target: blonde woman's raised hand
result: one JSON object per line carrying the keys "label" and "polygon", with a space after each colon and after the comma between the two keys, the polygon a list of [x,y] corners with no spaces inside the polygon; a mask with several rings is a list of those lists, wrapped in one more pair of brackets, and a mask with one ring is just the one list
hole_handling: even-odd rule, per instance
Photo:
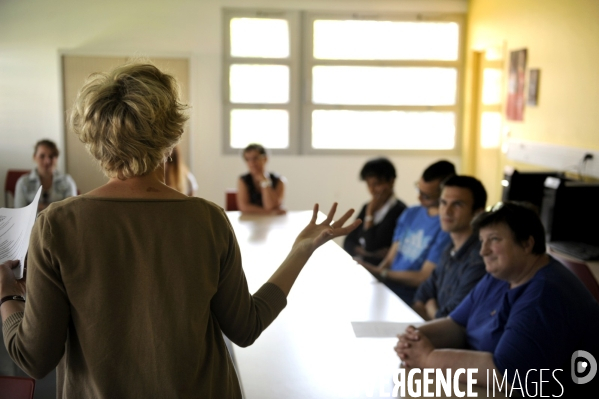
{"label": "blonde woman's raised hand", "polygon": [[358,219],[346,226],[344,225],[354,212],[353,208],[347,211],[337,220],[334,222],[334,216],[337,209],[337,203],[334,203],[329,212],[326,219],[322,222],[317,224],[316,222],[318,214],[319,205],[315,204],[313,211],[312,217],[309,223],[300,233],[296,239],[293,248],[295,250],[307,251],[307,255],[311,255],[315,250],[326,242],[333,238],[346,235],[360,225],[362,221]]}

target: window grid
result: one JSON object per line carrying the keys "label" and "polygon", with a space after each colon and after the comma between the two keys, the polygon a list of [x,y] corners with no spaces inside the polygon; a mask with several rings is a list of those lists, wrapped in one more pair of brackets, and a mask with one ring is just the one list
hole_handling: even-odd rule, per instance
{"label": "window grid", "polygon": [[[229,116],[232,109],[283,109],[289,112],[290,129],[289,134],[289,149],[273,149],[273,153],[284,154],[380,154],[407,153],[445,155],[453,155],[459,152],[461,138],[462,116],[464,41],[464,15],[437,15],[430,17],[423,15],[369,15],[343,14],[295,12],[290,11],[266,13],[253,10],[232,10],[225,10],[225,26],[224,101],[223,113],[224,117],[224,153],[237,153],[239,149],[234,149],[229,145],[230,137]],[[430,22],[454,22],[458,24],[459,37],[458,60],[346,60],[316,59],[313,55],[313,25],[315,20],[348,20],[361,18],[366,20]],[[312,102],[312,69],[316,66],[434,67],[445,68],[455,68],[457,72],[455,103],[451,105],[368,105],[316,104]],[[312,147],[312,112],[323,110],[374,111],[395,111],[450,112],[454,114],[455,126],[454,145],[452,149],[335,149],[331,148],[317,149]],[[231,19],[239,16],[284,18],[289,21],[291,46],[289,59],[241,58],[234,58],[230,56],[229,24]],[[286,104],[234,104],[229,101],[229,69],[231,64],[249,64],[288,65],[290,69],[290,102]]]}

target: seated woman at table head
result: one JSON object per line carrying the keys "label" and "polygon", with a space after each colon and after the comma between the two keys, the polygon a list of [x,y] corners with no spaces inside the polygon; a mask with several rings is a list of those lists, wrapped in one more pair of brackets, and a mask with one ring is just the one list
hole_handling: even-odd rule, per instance
{"label": "seated woman at table head", "polygon": [[223,340],[223,333],[240,347],[250,345],[284,308],[289,290],[312,253],[327,240],[350,232],[359,222],[342,227],[352,214],[350,210],[333,223],[336,204],[322,223],[316,225],[317,205],[308,225],[298,236],[287,257],[269,280],[254,295],[250,294],[242,267],[240,250],[229,222],[222,208],[206,200],[187,196],[164,184],[164,163],[183,133],[186,106],[179,103],[176,79],[149,64],[128,64],[105,74],[93,74],[80,92],[71,117],[71,125],[90,153],[96,158],[109,180],[106,184],[84,195],[53,203],[39,215],[33,229],[28,254],[27,279],[16,281],[11,270],[19,261],[8,261],[0,266],[0,310],[5,344],[12,360],[31,376],[41,378],[58,366],[57,397],[90,398],[199,398],[241,398],[241,392],[233,364]]}
{"label": "seated woman at table head", "polygon": [[175,145],[165,164],[165,183],[170,187],[189,196],[193,196],[198,187],[197,181],[194,175],[189,170],[189,169],[183,160],[180,153],[179,147]]}
{"label": "seated woman at table head", "polygon": [[67,174],[60,173],[57,169],[57,163],[59,155],[59,149],[53,141],[45,139],[37,142],[34,148],[33,160],[36,164],[36,168],[29,173],[20,177],[16,184],[15,193],[14,207],[19,208],[27,206],[33,201],[40,186],[42,187],[42,193],[38,205],[38,210],[43,210],[52,202],[59,201],[69,197],[77,195],[77,188],[73,179]]}
{"label": "seated woman at table head", "polygon": [[[578,278],[560,263],[546,254],[544,229],[536,213],[530,208],[521,204],[507,202],[475,220],[475,227],[479,229],[482,256],[488,273],[460,304],[447,318],[429,322],[416,329],[410,327],[402,334],[395,350],[408,367],[423,368],[478,368],[478,384],[486,384],[486,371],[496,373],[499,379],[505,376],[508,383],[518,394],[534,396],[540,380],[546,381],[543,385],[543,394],[553,393],[559,396],[562,390],[568,398],[577,389],[571,378],[570,361],[575,351],[583,350],[599,356],[599,305]],[[540,376],[540,369],[550,369]]]}
{"label": "seated woman at table head", "polygon": [[260,144],[253,143],[248,145],[243,151],[242,155],[248,167],[249,172],[238,179],[237,190],[237,203],[238,207],[242,212],[258,214],[284,214],[283,201],[285,190],[285,177],[266,171],[266,165],[268,158],[266,149]]}
{"label": "seated woman at table head", "polygon": [[396,171],[394,165],[386,158],[382,157],[369,160],[363,167],[360,173],[360,179],[365,182],[372,199],[364,205],[357,218],[363,220],[363,224],[347,236],[344,242],[344,248],[352,257],[356,256],[369,263],[378,264],[383,260],[392,242],[394,230],[398,218],[406,208],[406,204],[396,197],[394,191],[394,185],[396,177]]}

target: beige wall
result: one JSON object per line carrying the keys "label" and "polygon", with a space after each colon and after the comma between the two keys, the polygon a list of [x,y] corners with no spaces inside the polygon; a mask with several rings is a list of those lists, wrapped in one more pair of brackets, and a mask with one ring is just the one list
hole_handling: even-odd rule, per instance
{"label": "beige wall", "polygon": [[[31,156],[33,143],[43,137],[55,140],[64,148],[61,56],[65,54],[110,56],[185,57],[190,59],[190,102],[192,106],[189,134],[192,151],[188,159],[200,185],[199,195],[223,205],[225,188],[234,186],[236,178],[245,168],[240,157],[221,155],[221,115],[222,43],[221,8],[226,7],[262,7],[319,10],[392,11],[429,11],[466,12],[467,0],[384,0],[281,0],[277,1],[255,0],[108,0],[96,2],[28,0],[0,2],[0,184],[4,182],[7,168],[32,168]],[[317,201],[326,206],[333,201],[342,201],[343,206],[359,206],[368,196],[365,187],[357,179],[360,167],[368,156],[273,156],[269,163],[272,169],[285,175],[289,181],[287,206],[291,209],[308,209]],[[413,184],[425,166],[437,159],[430,156],[397,156],[392,157],[400,173],[396,192],[408,203],[417,202]],[[449,158],[459,164],[459,156]]]}
{"label": "beige wall", "polygon": [[[528,49],[527,68],[540,68],[541,74],[538,107],[525,107],[524,122],[504,121],[511,139],[539,142],[597,150],[599,146],[599,76],[597,69],[599,63],[599,0],[471,0],[469,4],[468,26],[469,30],[467,76],[472,78],[472,51],[505,46],[507,51],[524,48]],[[465,169],[471,168],[469,160],[465,159]],[[518,164],[521,169],[535,167]],[[470,118],[468,106],[466,107],[466,118]],[[516,164],[503,158],[503,163]],[[469,131],[466,136],[473,140]],[[467,103],[472,99],[468,96]]]}

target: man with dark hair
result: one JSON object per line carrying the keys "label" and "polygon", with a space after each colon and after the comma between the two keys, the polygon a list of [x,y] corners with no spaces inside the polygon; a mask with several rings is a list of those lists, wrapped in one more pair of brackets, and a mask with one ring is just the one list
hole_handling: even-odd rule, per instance
{"label": "man with dark hair", "polygon": [[430,320],[434,318],[446,317],[463,299],[486,273],[484,263],[480,253],[481,247],[477,232],[472,228],[472,221],[479,213],[483,212],[486,204],[487,196],[486,190],[480,181],[471,176],[453,176],[446,180],[443,185],[439,210],[442,230],[449,233],[452,241],[444,250],[437,265],[432,274],[418,289],[414,298],[413,308],[426,320]]}
{"label": "man with dark hair", "polygon": [[343,248],[352,256],[356,256],[367,262],[377,264],[382,261],[390,247],[396,222],[406,206],[403,202],[395,197],[393,188],[396,176],[396,170],[392,163],[386,158],[377,158],[369,161],[364,165],[360,173],[361,180],[365,181],[372,197],[371,201],[364,205],[357,218],[361,219],[363,223],[346,237]]}
{"label": "man with dark hair", "polygon": [[393,242],[385,257],[377,266],[357,258],[355,259],[375,276],[382,281],[408,304],[412,303],[415,292],[419,285],[429,277],[439,260],[441,253],[450,241],[449,235],[441,230],[439,218],[439,208],[440,186],[443,181],[455,174],[454,164],[444,160],[430,165],[416,184],[419,194],[420,205],[408,208],[402,213],[397,222],[394,233]]}

